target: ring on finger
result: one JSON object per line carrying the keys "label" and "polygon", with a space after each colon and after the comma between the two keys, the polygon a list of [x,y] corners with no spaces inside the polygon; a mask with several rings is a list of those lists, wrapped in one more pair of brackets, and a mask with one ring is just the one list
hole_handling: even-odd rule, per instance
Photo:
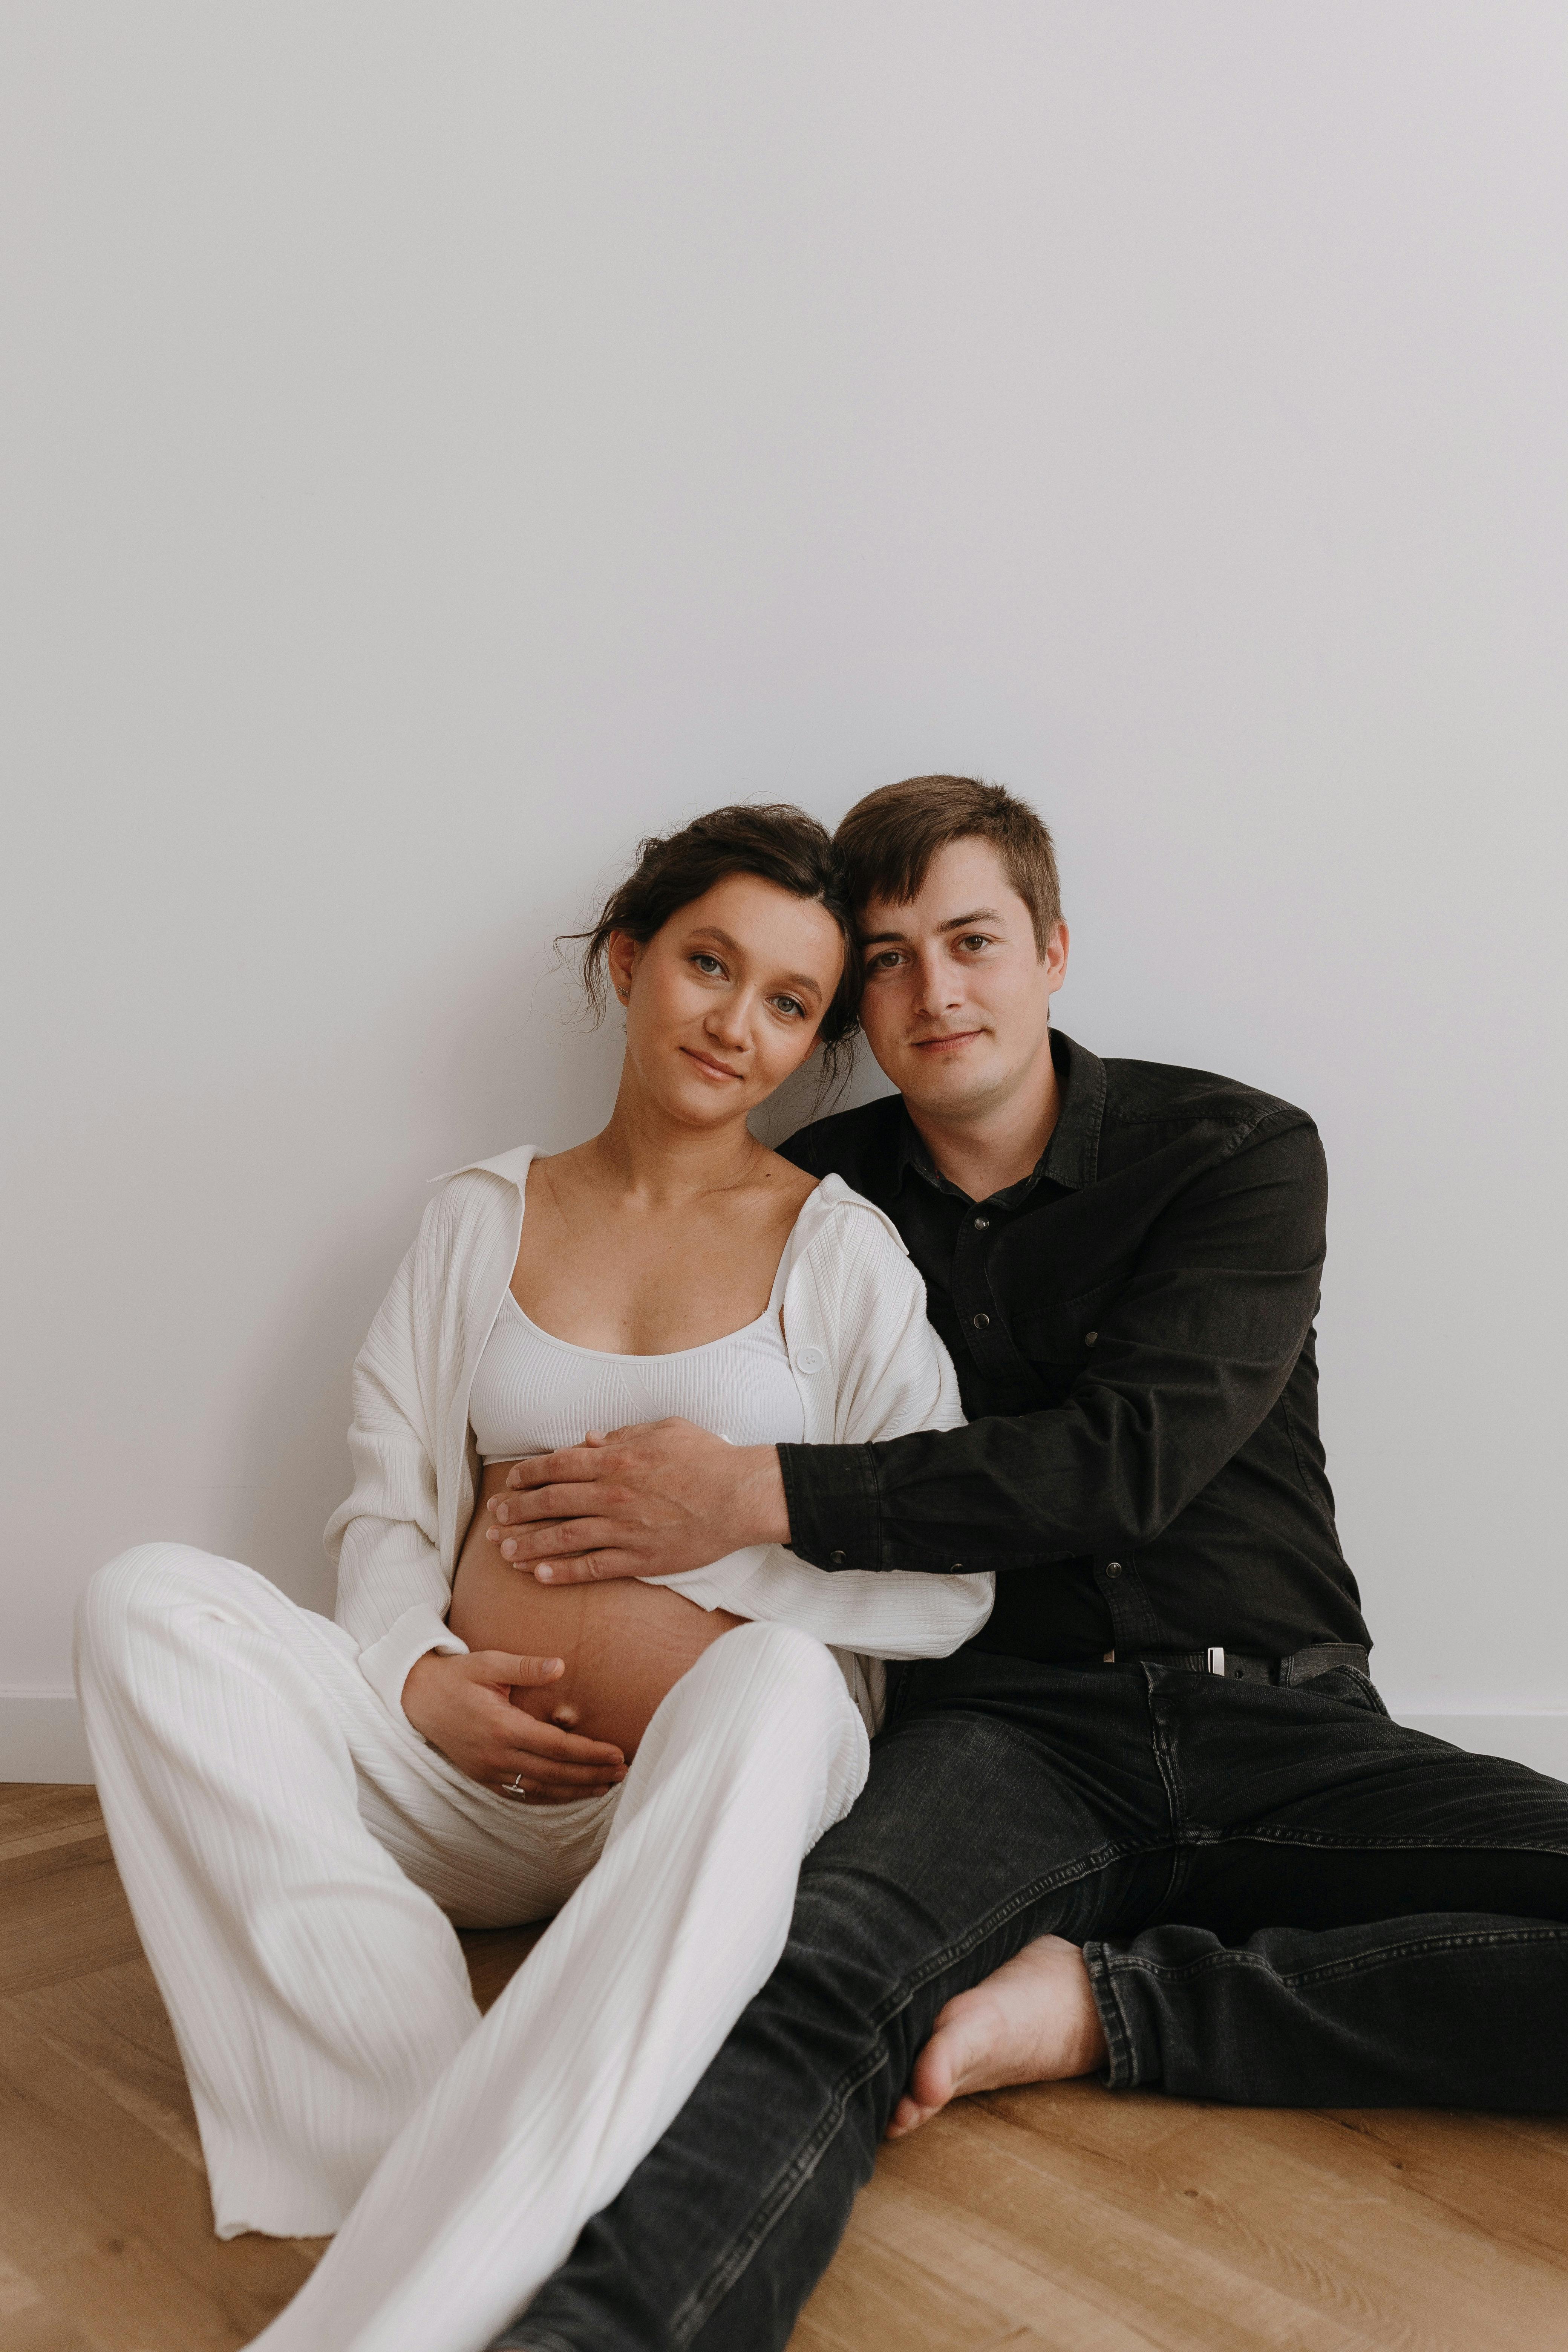
{"label": "ring on finger", "polygon": [[510,1780],[503,1784],[504,1792],[514,1794],[526,1802],[531,1792],[524,1785],[520,1772]]}

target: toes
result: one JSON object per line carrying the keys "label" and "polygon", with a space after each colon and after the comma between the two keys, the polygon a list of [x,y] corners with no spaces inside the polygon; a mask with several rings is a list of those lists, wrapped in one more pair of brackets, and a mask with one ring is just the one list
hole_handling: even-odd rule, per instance
{"label": "toes", "polygon": [[957,2093],[963,2068],[963,2034],[943,2012],[937,2020],[933,2032],[918,2056],[908,2089],[895,2112],[898,2137],[919,2126],[942,2109]]}
{"label": "toes", "polygon": [[907,2091],[900,2099],[885,2135],[889,2138],[901,2137],[923,2125],[948,2103],[953,2093],[953,2065],[950,2049],[951,2034],[944,2032],[941,2018],[932,2034],[920,2053]]}
{"label": "toes", "polygon": [[940,2110],[936,2107],[922,2106],[906,2094],[900,2101],[893,2117],[887,2127],[886,2137],[890,2140],[907,2136],[928,2121]]}
{"label": "toes", "polygon": [[923,2116],[935,2112],[947,2104],[953,2094],[953,2071],[941,2036],[927,2043],[918,2059],[910,2082],[907,2103],[918,2108]]}

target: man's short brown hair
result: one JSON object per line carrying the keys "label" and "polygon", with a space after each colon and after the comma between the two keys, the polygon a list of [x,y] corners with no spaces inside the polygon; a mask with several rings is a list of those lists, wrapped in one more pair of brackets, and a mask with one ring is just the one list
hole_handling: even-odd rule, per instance
{"label": "man's short brown hair", "polygon": [[1032,808],[1003,787],[960,775],[925,775],[880,787],[856,803],[838,825],[834,843],[845,863],[850,895],[858,912],[873,899],[906,905],[920,892],[935,853],[956,840],[979,837],[994,845],[1009,883],[1029,908],[1038,952],[1042,960],[1062,915],[1058,877],[1050,832]]}

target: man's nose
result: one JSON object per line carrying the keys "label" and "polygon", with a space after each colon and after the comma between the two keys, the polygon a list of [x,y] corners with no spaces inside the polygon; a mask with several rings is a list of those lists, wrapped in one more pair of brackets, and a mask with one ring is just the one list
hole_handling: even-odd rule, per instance
{"label": "man's nose", "polygon": [[915,959],[914,971],[913,1009],[918,1013],[928,1016],[953,1009],[964,1000],[961,975],[951,963],[942,957],[927,954]]}

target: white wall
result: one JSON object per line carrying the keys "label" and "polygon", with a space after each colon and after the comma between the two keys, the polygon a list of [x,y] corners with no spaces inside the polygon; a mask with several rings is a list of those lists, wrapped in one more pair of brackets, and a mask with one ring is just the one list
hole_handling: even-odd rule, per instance
{"label": "white wall", "polygon": [[1568,1707],[1568,1594],[1561,1532],[1563,892],[1564,16],[1555,5],[179,5],[16,8],[1,24],[5,663],[4,1648],[13,1771],[62,1769],[71,1606],[92,1565],[135,1538],[173,1534],[250,1559],[306,1601],[330,1601],[319,1529],[345,1485],[346,1368],[437,1170],[528,1136],[563,1142],[604,1109],[615,1047],[574,1031],[543,943],[587,910],[638,835],[730,796],[793,795],[830,818],[867,786],[922,768],[975,769],[1031,793],[1057,826],[1077,945],[1062,1021],[1096,1048],[1216,1066],[1310,1105],[1327,1136],[1335,1185],[1322,1340],[1324,1416],[1343,1521],[1394,1700],[1423,1716]]}

